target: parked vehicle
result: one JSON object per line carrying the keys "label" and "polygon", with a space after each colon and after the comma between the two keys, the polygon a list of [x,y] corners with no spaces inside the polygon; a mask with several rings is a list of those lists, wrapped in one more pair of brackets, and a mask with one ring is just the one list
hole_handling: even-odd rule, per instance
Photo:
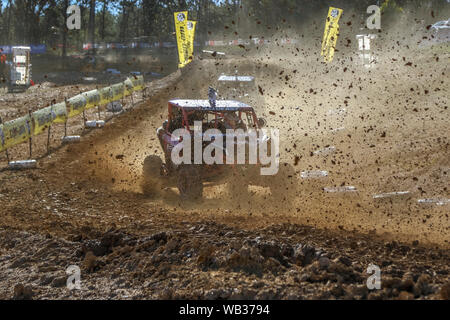
{"label": "parked vehicle", "polygon": [[25,91],[31,84],[31,47],[19,46],[17,47],[12,47],[12,60],[10,66],[9,91]]}

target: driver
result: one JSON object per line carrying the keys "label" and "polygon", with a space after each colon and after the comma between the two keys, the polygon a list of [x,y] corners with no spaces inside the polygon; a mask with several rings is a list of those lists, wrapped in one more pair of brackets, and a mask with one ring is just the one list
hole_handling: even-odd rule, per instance
{"label": "driver", "polygon": [[245,126],[240,118],[234,113],[226,113],[224,116],[224,125],[226,129],[236,129],[240,128],[245,130]]}

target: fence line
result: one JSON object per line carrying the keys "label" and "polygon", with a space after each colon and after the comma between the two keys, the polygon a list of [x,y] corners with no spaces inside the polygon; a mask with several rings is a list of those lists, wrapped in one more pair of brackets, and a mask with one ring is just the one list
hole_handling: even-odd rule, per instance
{"label": "fence line", "polygon": [[48,135],[47,144],[47,151],[49,150],[51,125],[55,123],[64,123],[65,128],[63,137],[67,137],[67,121],[79,115],[83,115],[83,125],[85,126],[86,119],[85,115],[85,111],[95,107],[115,102],[133,94],[135,92],[144,90],[144,80],[142,75],[129,77],[124,81],[104,88],[91,90],[83,93],[83,92],[62,102],[31,112],[24,116],[5,122],[0,118],[0,152],[5,151],[8,163],[10,162],[10,157],[7,149],[27,141],[28,141],[30,146],[30,159],[32,155],[32,138],[47,131]]}

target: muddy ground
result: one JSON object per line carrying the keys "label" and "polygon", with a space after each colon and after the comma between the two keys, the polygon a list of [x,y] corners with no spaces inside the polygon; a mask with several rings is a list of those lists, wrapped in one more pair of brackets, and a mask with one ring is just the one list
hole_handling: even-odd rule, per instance
{"label": "muddy ground", "polygon": [[[131,99],[127,99],[129,110],[108,122],[104,129],[84,132],[81,144],[58,147],[63,126],[52,128],[52,151],[45,157],[45,138],[35,138],[33,147],[39,160],[38,169],[18,172],[3,170],[0,174],[0,297],[6,299],[180,299],[448,299],[450,295],[449,254],[449,176],[450,165],[448,91],[448,51],[421,49],[413,52],[397,50],[380,54],[376,69],[366,70],[354,60],[338,57],[331,67],[323,65],[311,51],[294,47],[272,46],[244,58],[237,56],[225,59],[211,57],[196,61],[185,70],[148,83],[148,97],[131,108]],[[164,189],[155,197],[145,196],[141,187],[143,159],[150,154],[162,155],[155,132],[167,115],[167,99],[206,97],[208,88],[221,72],[230,73],[236,69],[241,73],[257,75],[259,89],[254,94],[263,95],[266,104],[255,106],[256,112],[267,119],[268,127],[280,129],[280,159],[294,169],[295,173],[280,177],[283,196],[276,199],[269,189],[252,186],[240,197],[232,198],[226,185],[205,188],[205,198],[199,203],[181,203],[176,189]],[[81,269],[81,290],[66,289],[66,267],[77,264]],[[366,284],[369,264],[380,266],[382,289],[368,290]],[[308,170],[326,170],[330,175],[321,179],[303,179],[300,173]],[[382,199],[373,199],[376,194],[409,190],[405,196]],[[357,191],[348,193],[327,193],[324,188],[354,186]],[[9,152],[15,158],[25,158],[28,150],[26,144]],[[418,199],[442,199],[444,204],[419,204]],[[16,101],[17,105],[36,98],[31,91]],[[82,132],[79,118],[70,125],[71,132]],[[334,146],[331,153],[315,152]],[[73,87],[58,88],[59,95]],[[0,160],[6,164],[4,153]],[[143,100],[136,93],[135,100]]]}

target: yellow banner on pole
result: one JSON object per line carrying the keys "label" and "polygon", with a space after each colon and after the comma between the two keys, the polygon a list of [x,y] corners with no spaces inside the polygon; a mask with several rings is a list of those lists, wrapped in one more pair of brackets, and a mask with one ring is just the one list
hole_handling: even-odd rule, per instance
{"label": "yellow banner on pole", "polygon": [[128,78],[123,82],[124,86],[124,96],[128,96],[132,94],[134,90],[133,88],[133,84],[130,78]]}
{"label": "yellow banner on pole", "polygon": [[188,62],[189,54],[189,46],[187,26],[187,21],[188,11],[183,11],[181,12],[175,12],[174,15],[175,23],[175,27],[177,42],[179,61],[179,68],[183,68]]}
{"label": "yellow banner on pole", "polygon": [[53,122],[56,123],[64,123],[67,121],[68,117],[67,110],[65,102],[60,102],[62,103],[58,103],[51,106],[54,117]]}
{"label": "yellow banner on pole", "polygon": [[41,133],[46,129],[49,128],[53,121],[55,117],[52,111],[52,106],[50,106],[36,111],[31,114],[31,118],[33,122],[33,135],[37,135]]}
{"label": "yellow banner on pole", "polygon": [[196,23],[198,22],[194,21],[188,20],[187,25],[188,36],[189,46],[188,59],[188,63],[192,61],[193,60],[194,50],[194,41],[195,37]]}
{"label": "yellow banner on pole", "polygon": [[89,109],[99,105],[101,98],[99,93],[98,90],[95,89],[81,94],[86,98],[86,104],[85,109]]}
{"label": "yellow banner on pole", "polygon": [[3,125],[4,143],[3,147],[6,149],[13,146],[21,143],[27,140],[31,137],[32,127],[31,123],[31,119],[29,115],[28,115],[6,122]]}
{"label": "yellow banner on pole", "polygon": [[137,75],[139,76],[134,75],[129,78],[133,84],[133,91],[138,91],[143,89],[144,85],[144,79],[142,75]]}
{"label": "yellow banner on pole", "polygon": [[85,108],[87,101],[86,103],[86,98],[81,94],[78,95],[73,97],[67,100],[68,116],[70,118],[78,115],[82,113]]}
{"label": "yellow banner on pole", "polygon": [[339,35],[339,20],[342,15],[343,10],[338,8],[330,7],[329,10],[325,27],[323,39],[322,44],[321,54],[324,58],[324,61],[329,63],[333,60],[338,37]]}
{"label": "yellow banner on pole", "polygon": [[113,94],[113,101],[116,101],[122,99],[124,96],[124,83],[122,82],[123,83],[118,83],[111,86],[111,87]]}
{"label": "yellow banner on pole", "polygon": [[99,103],[100,105],[104,105],[114,101],[113,92],[111,87],[109,86],[110,87],[105,87],[98,90],[100,95],[100,99]]}

